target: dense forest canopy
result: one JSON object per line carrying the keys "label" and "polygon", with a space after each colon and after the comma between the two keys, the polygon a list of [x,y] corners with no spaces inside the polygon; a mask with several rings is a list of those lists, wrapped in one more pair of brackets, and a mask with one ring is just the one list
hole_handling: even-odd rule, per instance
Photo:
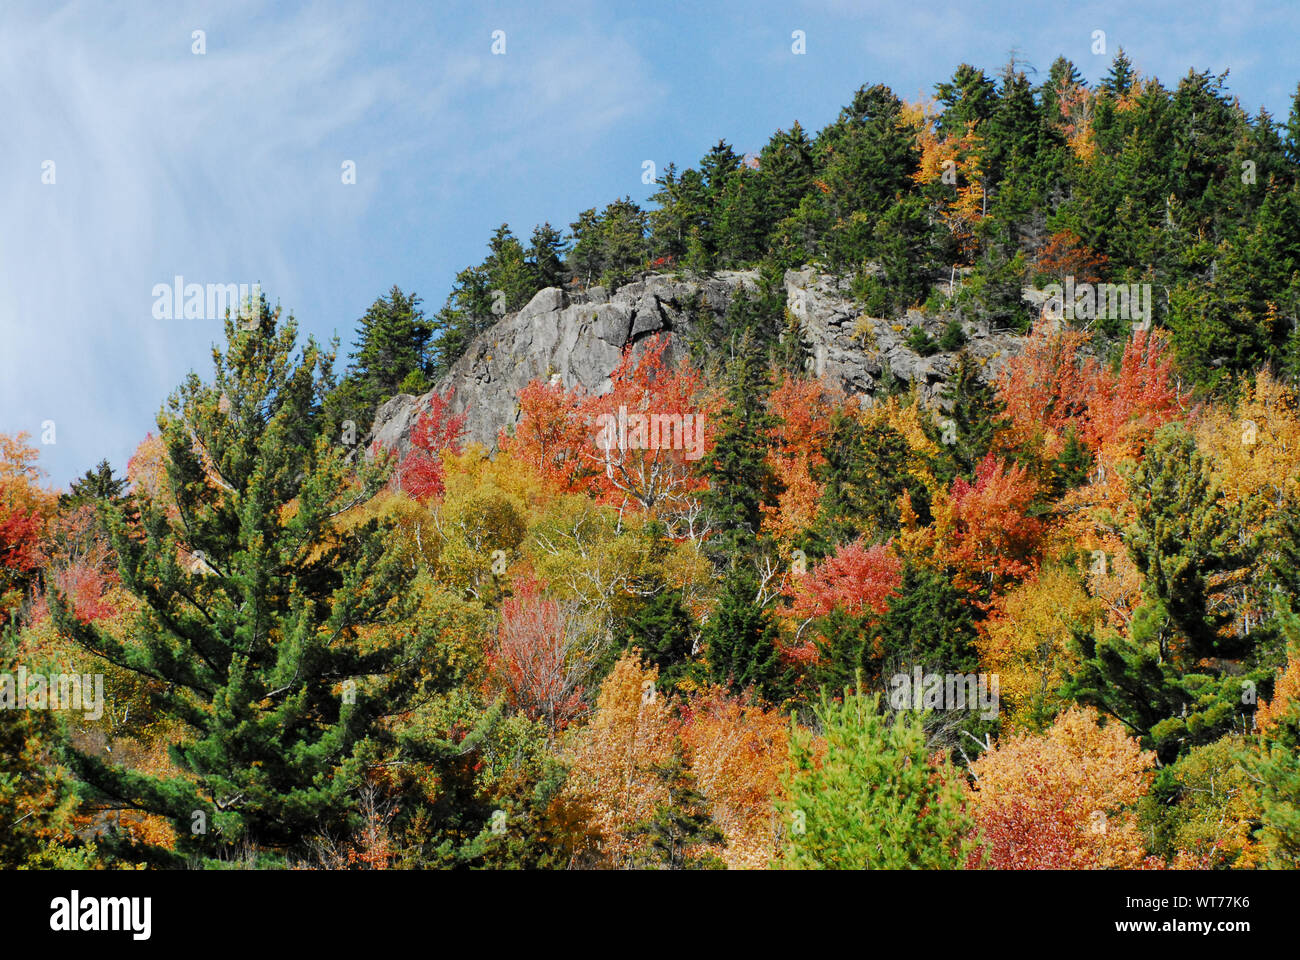
{"label": "dense forest canopy", "polygon": [[[867,85],[815,136],[794,122],[748,158],[720,140],[693,169],[664,168],[649,211],[625,197],[520,239],[503,224],[434,315],[396,286],[365,312],[346,366],[262,297],[247,320],[228,319],[207,380],[191,373],[169,398],[122,476],[104,461],[60,493],[45,486],[30,438],[0,434],[0,865],[386,868],[1259,867],[1300,865],[1300,90],[1287,123],[1248,113],[1227,93],[1226,76],[1192,71],[1171,87],[1139,74],[1122,51],[1095,88],[1064,58],[1032,81],[1014,61],[993,77],[964,64],[922,104]],[[707,348],[670,365],[663,337],[624,357],[601,395],[543,379],[519,391],[519,417],[492,452],[464,440],[465,420],[434,387],[477,336],[546,287],[613,288],[650,272],[691,275],[753,268],[759,282],[729,303]],[[780,280],[807,265],[846,279],[863,317],[899,320],[915,309],[946,321],[942,338],[911,337],[913,350],[953,352],[955,370],[933,402],[914,389],[862,400],[813,377]],[[427,395],[406,453],[362,443],[377,406],[398,393]],[[1021,349],[992,375],[961,345],[972,323],[1023,334]],[[102,679],[102,709],[42,709],[68,676]],[[660,444],[625,429],[628,413],[698,433]]]}

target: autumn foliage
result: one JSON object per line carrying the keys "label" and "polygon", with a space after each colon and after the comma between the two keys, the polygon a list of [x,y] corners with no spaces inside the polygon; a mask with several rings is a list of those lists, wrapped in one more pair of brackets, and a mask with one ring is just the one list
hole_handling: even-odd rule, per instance
{"label": "autumn foliage", "polygon": [[1044,735],[1023,734],[1007,738],[970,765],[975,784],[969,794],[990,868],[999,869],[1131,868],[1142,864],[1145,851],[1133,806],[1148,790],[1154,755],[1145,751],[1114,722],[1103,726],[1095,710],[1072,708],[1063,713]]}
{"label": "autumn foliage", "polygon": [[444,393],[433,392],[430,396],[428,407],[416,420],[410,434],[411,450],[401,461],[397,470],[397,485],[416,500],[422,502],[442,496],[444,489],[442,458],[443,451],[460,452],[468,416],[466,412],[451,414],[449,410],[454,390],[449,389]]}

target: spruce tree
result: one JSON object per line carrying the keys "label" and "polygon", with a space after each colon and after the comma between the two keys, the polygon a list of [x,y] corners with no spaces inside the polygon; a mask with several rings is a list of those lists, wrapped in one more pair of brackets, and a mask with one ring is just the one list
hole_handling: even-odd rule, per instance
{"label": "spruce tree", "polygon": [[[764,360],[755,342],[752,329],[742,326],[739,339],[725,375],[724,405],[714,432],[715,446],[704,462],[703,473],[710,484],[703,501],[723,545],[751,538],[759,532],[762,516],[761,506],[773,499],[774,479],[767,464],[768,433],[773,421],[765,407],[771,383]],[[728,326],[743,324],[750,302],[743,290],[738,292],[728,313]]]}
{"label": "spruce tree", "polygon": [[111,464],[105,458],[92,470],[88,470],[79,478],[72,482],[68,493],[60,495],[60,504],[78,506],[105,501],[119,505],[124,503],[124,495],[128,484],[127,480],[116,475]]}
{"label": "spruce tree", "polygon": [[887,668],[909,671],[919,665],[926,672],[963,674],[979,670],[979,658],[976,646],[975,611],[971,597],[955,587],[944,572],[909,562],[905,564],[900,585],[878,627],[878,642]]}
{"label": "spruce tree", "polygon": [[874,542],[883,542],[900,530],[899,500],[905,492],[909,494],[912,506],[923,523],[928,522],[930,506],[928,490],[910,471],[912,454],[905,438],[886,423],[875,421],[864,424],[850,412],[838,411],[832,415],[829,438],[825,451],[826,463],[816,471],[816,477],[824,486],[815,522],[803,547],[816,556],[830,555],[837,546],[862,537]]}
{"label": "spruce tree", "polygon": [[1100,84],[1100,89],[1113,95],[1126,95],[1130,90],[1136,78],[1136,73],[1132,66],[1132,62],[1121,47],[1117,51],[1116,55],[1113,59],[1109,72]]}
{"label": "spruce tree", "polygon": [[734,564],[724,575],[720,594],[703,630],[702,640],[707,658],[709,679],[738,693],[752,687],[760,696],[773,701],[779,700],[784,690],[784,677],[777,645],[778,631],[770,610],[758,603],[759,584],[758,577],[749,563],[741,561]]}
{"label": "spruce tree", "polygon": [[428,347],[434,332],[432,324],[425,318],[418,295],[405,293],[395,285],[387,295],[376,299],[362,317],[347,373],[331,397],[330,408],[336,425],[349,420],[355,424],[358,437],[369,429],[377,406],[400,392],[423,393],[429,388],[434,370]]}
{"label": "spruce tree", "polygon": [[665,785],[668,796],[666,801],[658,805],[650,818],[634,827],[633,834],[645,837],[645,844],[633,859],[639,868],[675,869],[725,869],[725,864],[707,848],[722,846],[725,842],[724,835],[712,818],[709,802],[699,790],[693,772],[684,764],[679,743],[669,760],[653,768],[653,773]]}
{"label": "spruce tree", "polygon": [[940,455],[934,465],[936,478],[946,486],[958,477],[969,479],[973,476],[975,468],[992,448],[995,435],[1006,424],[1002,415],[1004,408],[993,386],[982,379],[973,359],[964,349],[958,356],[956,369],[949,377],[940,392],[940,398],[946,407],[937,411],[938,419],[921,417],[922,428],[928,438],[939,445]]}
{"label": "spruce tree", "polygon": [[1300,85],[1299,83],[1293,97],[1286,127],[1285,148],[1286,158],[1291,167],[1292,176],[1300,179]]}
{"label": "spruce tree", "polygon": [[623,619],[622,629],[626,638],[626,646],[639,648],[648,662],[658,667],[661,681],[666,687],[670,687],[687,673],[691,660],[694,626],[693,621],[683,602],[681,594],[665,585],[663,589],[639,601]]}
{"label": "spruce tree", "polygon": [[996,83],[977,68],[968,64],[960,64],[950,81],[937,83],[935,87],[938,99],[945,108],[937,124],[942,133],[960,136],[965,133],[969,125],[986,121],[992,116],[997,104]]}
{"label": "spruce tree", "polygon": [[568,276],[563,260],[568,248],[562,234],[548,222],[535,227],[527,253],[528,257],[527,263],[533,274],[538,288],[563,286]]}
{"label": "spruce tree", "polygon": [[[536,262],[530,261],[521,242],[513,234],[508,224],[503,223],[495,231],[489,242],[489,254],[482,266],[487,274],[493,300],[493,313],[499,316],[520,310],[544,284],[538,275]],[[542,251],[543,259],[548,251]]]}

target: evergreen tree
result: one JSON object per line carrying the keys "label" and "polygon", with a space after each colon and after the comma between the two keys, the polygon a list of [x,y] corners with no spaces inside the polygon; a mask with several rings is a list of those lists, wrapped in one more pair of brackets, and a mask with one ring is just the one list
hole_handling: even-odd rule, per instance
{"label": "evergreen tree", "polygon": [[688,169],[679,176],[675,165],[670,162],[656,181],[660,189],[649,198],[659,206],[650,215],[652,256],[684,264],[694,235],[702,246],[699,232],[706,219],[707,204],[703,179],[699,171]]}
{"label": "evergreen tree", "polygon": [[935,477],[947,487],[957,477],[972,478],[976,467],[992,448],[995,436],[1005,423],[1001,415],[1004,408],[994,388],[979,376],[978,368],[972,357],[964,349],[958,356],[957,368],[946,382],[939,395],[948,408],[939,410],[939,420],[922,417],[921,422],[923,431],[929,439],[939,445],[940,457],[935,464]]}
{"label": "evergreen tree", "polygon": [[816,518],[805,549],[817,556],[829,555],[837,546],[864,536],[872,542],[883,542],[900,530],[899,499],[908,492],[914,509],[923,523],[929,523],[929,494],[923,483],[910,473],[912,453],[905,438],[886,423],[875,421],[866,426],[850,413],[838,411],[832,416],[829,438],[825,452],[826,462],[815,474],[824,487]]}
{"label": "evergreen tree", "polygon": [[665,588],[651,596],[643,599],[624,617],[622,630],[626,633],[627,646],[638,648],[649,663],[658,667],[662,684],[669,687],[686,675],[691,663],[694,623],[683,602],[680,592]]}
{"label": "evergreen tree", "polygon": [[1286,127],[1285,150],[1286,158],[1290,164],[1293,177],[1300,177],[1300,83],[1294,93]]}
{"label": "evergreen tree", "polygon": [[759,172],[765,182],[770,214],[773,221],[780,221],[794,212],[803,198],[811,188],[814,173],[813,144],[800,124],[796,121],[789,131],[778,131],[761,150]]}
{"label": "evergreen tree", "polygon": [[1144,600],[1134,611],[1126,634],[1098,630],[1075,637],[1080,664],[1067,685],[1067,694],[1119,718],[1166,764],[1191,746],[1210,742],[1245,722],[1242,691],[1246,684],[1268,685],[1272,669],[1249,663],[1254,639],[1226,629],[1231,615],[1221,611],[1213,600],[1225,588],[1220,574],[1249,565],[1252,547],[1219,495],[1210,468],[1184,427],[1170,426],[1158,431],[1132,481],[1137,520],[1126,534],[1130,554],[1143,577]]}
{"label": "evergreen tree", "polygon": [[669,760],[653,768],[653,774],[665,784],[669,799],[657,806],[651,818],[634,827],[633,834],[646,837],[645,845],[635,859],[637,867],[665,869],[725,869],[725,863],[707,848],[725,845],[724,835],[712,819],[709,803],[696,786],[695,776],[685,764],[678,744]]}
{"label": "evergreen tree", "polygon": [[1041,113],[1031,85],[1023,72],[1016,69],[1014,63],[1009,63],[1003,72],[997,101],[989,119],[985,135],[986,153],[983,169],[987,185],[995,192],[1004,178],[1013,172],[1023,176],[1032,171],[1042,140],[1043,127]]}
{"label": "evergreen tree", "polygon": [[962,774],[947,762],[932,766],[922,719],[907,712],[882,716],[879,697],[845,691],[842,703],[824,698],[814,711],[820,737],[795,723],[791,736],[792,772],[786,775],[787,799],[781,802],[787,840],[780,866],[798,869],[949,869],[966,867],[974,825],[965,810]]}
{"label": "evergreen tree", "polygon": [[60,495],[60,505],[68,505],[77,506],[105,501],[121,506],[125,501],[124,497],[128,482],[125,478],[117,477],[110,463],[105,458],[92,470],[88,470],[79,478],[72,482],[68,493]]}
{"label": "evergreen tree", "polygon": [[856,615],[837,607],[810,626],[818,656],[808,675],[814,689],[843,689],[857,679],[878,672],[869,667],[875,651],[872,643],[878,618],[873,612]]}
{"label": "evergreen tree", "polygon": [[147,773],[69,746],[68,758],[79,779],[105,804],[159,814],[175,825],[176,852],[137,846],[131,856],[165,864],[184,857],[216,862],[246,844],[269,863],[303,855],[313,836],[350,834],[358,825],[355,792],[374,765],[398,759],[432,762],[436,751],[399,741],[387,720],[457,678],[441,665],[436,623],[414,621],[413,573],[384,549],[392,533],[377,519],[349,518],[387,479],[385,463],[349,465],[346,448],[326,433],[320,400],[333,358],[310,339],[296,357],[294,319],[281,324],[262,299],[258,326],[247,331],[226,320],[227,350],[214,352],[215,379],[208,385],[191,373],[158,417],[167,452],[165,493],[136,490],[141,529],[129,530],[119,509],[109,519],[123,583],[140,611],[128,634],[78,620],[60,595],[49,596],[57,630],[86,651],[154,682],[155,707],[189,729],[170,750],[179,775]]}
{"label": "evergreen tree", "polygon": [[1137,76],[1130,60],[1121,46],[1117,51],[1116,55],[1113,59],[1109,72],[1100,84],[1100,89],[1113,95],[1120,96],[1128,94]]}
{"label": "evergreen tree", "polygon": [[590,286],[597,281],[603,269],[604,258],[600,235],[600,222],[595,208],[591,208],[580,213],[577,220],[569,225],[573,242],[568,254],[567,265],[570,272],[581,281],[584,286]]}
{"label": "evergreen tree", "polygon": [[376,299],[362,317],[348,372],[331,397],[330,405],[336,425],[349,420],[355,423],[358,437],[368,430],[378,405],[400,392],[423,393],[430,387],[434,370],[428,347],[434,332],[432,324],[425,319],[418,295],[404,293],[395,285],[387,295]]}
{"label": "evergreen tree", "polygon": [[11,623],[0,635],[0,679],[6,681],[0,715],[0,793],[0,869],[13,870],[44,865],[41,860],[52,838],[69,829],[71,815],[76,809],[76,798],[71,784],[57,762],[60,733],[55,710],[19,709],[14,701],[16,671],[20,664],[36,672],[29,655],[20,653],[18,634]]}
{"label": "evergreen tree", "polygon": [[750,314],[748,296],[741,290],[737,294],[728,315],[728,327],[741,326],[739,340],[725,375],[724,406],[714,433],[714,448],[704,462],[703,473],[710,483],[703,502],[722,538],[720,542],[726,545],[758,534],[762,517],[761,505],[773,499],[774,480],[766,459],[768,432],[773,422],[766,408],[766,399],[770,389],[769,377],[751,329],[745,325]]}
{"label": "evergreen tree", "polygon": [[823,207],[829,231],[822,236],[823,249],[832,266],[857,265],[876,256],[877,225],[881,217],[911,188],[911,177],[918,165],[914,129],[902,119],[902,102],[884,85],[859,88],[850,105],[843,109],[836,122],[820,132],[814,147],[821,164],[822,199],[813,203]]}
{"label": "evergreen tree", "polygon": [[544,286],[538,274],[536,262],[530,261],[522,244],[513,234],[508,224],[503,223],[495,231],[489,242],[489,254],[482,266],[486,272],[493,299],[493,312],[499,316],[522,309],[537,291]]}
{"label": "evergreen tree", "polygon": [[584,211],[571,226],[574,243],[569,253],[569,270],[588,284],[598,279],[601,285],[613,289],[630,280],[634,273],[643,269],[649,257],[650,247],[648,235],[649,217],[629,196],[609,204],[597,215],[594,210]]}
{"label": "evergreen tree", "polygon": [[702,642],[707,656],[709,678],[738,693],[752,687],[758,695],[773,701],[779,700],[784,688],[784,676],[777,646],[778,630],[769,610],[758,603],[759,584],[757,575],[748,563],[742,561],[734,564],[723,577],[721,590],[713,610],[703,629]]}
{"label": "evergreen tree", "polygon": [[1209,464],[1185,428],[1175,425],[1160,430],[1133,476],[1133,496],[1137,509],[1136,522],[1126,535],[1129,552],[1142,575],[1147,596],[1162,607],[1176,633],[1177,655],[1190,665],[1206,657],[1237,657],[1243,651],[1243,639],[1225,638],[1223,630],[1231,616],[1216,609],[1212,598],[1223,589],[1214,576],[1245,566],[1250,557],[1237,518],[1221,496]]}
{"label": "evergreen tree", "polygon": [[939,131],[945,135],[963,135],[971,123],[981,123],[991,118],[997,103],[996,83],[977,68],[967,64],[960,64],[950,81],[938,83],[935,87],[938,99],[944,108],[938,122]]}
{"label": "evergreen tree", "polygon": [[716,209],[716,263],[727,268],[740,268],[754,264],[765,254],[767,235],[771,225],[770,204],[767,195],[767,182],[758,173],[746,166],[729,177]]}
{"label": "evergreen tree", "polygon": [[527,262],[536,279],[539,289],[547,287],[562,287],[567,279],[567,272],[564,266],[564,257],[567,251],[567,245],[560,231],[547,222],[534,228],[529,249]]}
{"label": "evergreen tree", "polygon": [[979,671],[979,659],[976,647],[975,611],[970,597],[955,587],[946,573],[909,562],[905,564],[899,589],[890,599],[889,606],[878,627],[879,642],[887,668],[909,673],[916,665],[932,673],[968,673]]}
{"label": "evergreen tree", "polygon": [[[1258,836],[1266,852],[1268,866],[1273,868],[1300,869],[1300,702],[1293,699],[1276,720],[1260,737],[1257,751],[1246,752],[1241,758],[1254,780],[1260,784],[1262,822]],[[1277,619],[1282,623],[1292,659],[1300,659],[1300,617],[1287,602],[1282,602]]]}

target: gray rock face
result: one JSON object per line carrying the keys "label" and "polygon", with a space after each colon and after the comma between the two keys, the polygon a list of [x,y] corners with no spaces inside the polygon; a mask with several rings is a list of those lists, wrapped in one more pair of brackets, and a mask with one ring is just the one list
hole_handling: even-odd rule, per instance
{"label": "gray rock face", "polygon": [[[452,412],[467,412],[466,439],[494,448],[500,431],[518,421],[517,393],[534,378],[599,394],[611,388],[610,375],[628,346],[636,356],[653,335],[672,334],[664,359],[676,364],[684,353],[683,340],[695,331],[697,310],[707,310],[720,319],[742,285],[752,291],[758,283],[755,271],[734,271],[691,280],[653,274],[610,293],[598,286],[578,293],[551,287],[538,292],[523,309],[502,319],[478,337],[435,388],[439,392],[453,388]],[[904,343],[911,326],[921,326],[936,340],[947,320],[912,311],[903,323],[865,317],[849,292],[847,282],[808,269],[787,272],[784,279],[788,310],[800,319],[811,354],[812,372],[868,403],[894,379],[906,384],[914,380],[927,399],[936,393],[955,366],[955,353],[938,353],[922,358]],[[370,438],[406,454],[413,422],[427,406],[431,393],[420,397],[398,394],[378,409]],[[1005,357],[1018,351],[1021,338],[967,324],[968,351],[982,361],[986,378],[994,375]]]}

